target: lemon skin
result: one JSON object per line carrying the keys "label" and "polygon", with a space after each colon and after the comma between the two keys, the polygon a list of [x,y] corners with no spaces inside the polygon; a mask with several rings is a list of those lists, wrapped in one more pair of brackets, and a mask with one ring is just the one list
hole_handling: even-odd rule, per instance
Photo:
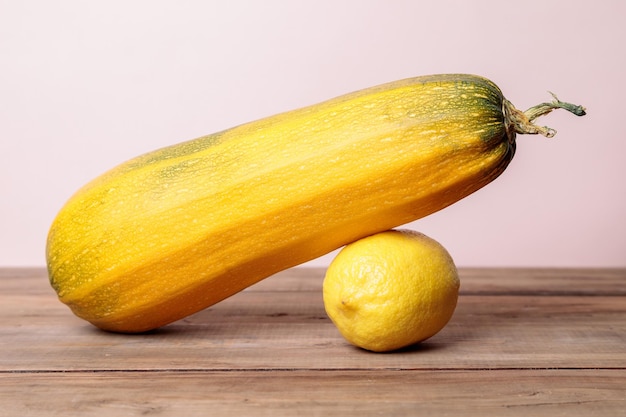
{"label": "lemon skin", "polygon": [[460,283],[457,269],[451,256],[440,243],[421,233],[408,230],[391,230],[363,238],[344,247],[328,267],[323,284],[323,297],[326,313],[346,340],[356,346],[375,352],[392,351],[424,341],[439,332],[451,319],[457,304]]}

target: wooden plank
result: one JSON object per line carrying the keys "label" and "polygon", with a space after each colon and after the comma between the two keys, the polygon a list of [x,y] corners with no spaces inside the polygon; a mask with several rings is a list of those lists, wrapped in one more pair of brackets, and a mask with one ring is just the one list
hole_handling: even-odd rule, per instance
{"label": "wooden plank", "polygon": [[477,295],[481,294],[540,295],[591,295],[626,296],[626,269],[612,268],[519,268],[461,268],[459,272],[462,280],[462,293]]}
{"label": "wooden plank", "polygon": [[441,333],[420,346],[391,354],[373,354],[351,347],[343,340],[324,313],[320,290],[324,272],[320,269],[294,268],[264,281],[219,304],[148,335],[121,335],[102,332],[77,318],[55,298],[44,269],[0,269],[0,415],[65,416],[161,415],[165,416],[302,415],[376,415],[411,416],[427,415],[500,416],[542,415],[559,416],[626,416],[626,379],[626,270],[461,269],[462,295],[452,321]]}
{"label": "wooden plank", "polygon": [[[591,295],[626,296],[626,268],[503,268],[459,268],[459,273],[461,280],[461,294],[472,295],[497,295],[501,294],[518,295]],[[284,290],[293,291],[318,291],[321,286],[325,272],[324,268],[294,268],[275,275],[253,286],[248,290],[261,291],[280,291]]]}
{"label": "wooden plank", "polygon": [[[601,295],[588,296],[576,295],[559,296],[463,294],[453,318],[446,328],[432,339],[414,348],[388,355],[377,355],[353,348],[345,342],[325,315],[320,291],[321,277],[317,272],[295,271],[273,281],[280,290],[272,291],[271,285],[245,291],[195,315],[149,334],[139,335],[121,335],[102,332],[73,316],[49,287],[42,270],[22,270],[4,274],[0,279],[0,371],[160,370],[327,369],[395,369],[584,368],[623,368],[626,363],[626,301],[624,297]],[[297,289],[292,290],[280,279],[294,277]],[[618,274],[605,274],[608,281],[617,280]],[[301,287],[303,282],[311,282],[308,290]],[[500,281],[511,281],[506,274]]]}
{"label": "wooden plank", "polygon": [[[462,283],[461,290],[462,294],[476,294],[495,295],[499,294],[536,295],[595,295],[622,296],[626,295],[626,268],[478,268],[458,268]],[[245,291],[319,291],[325,272],[324,268],[296,267],[279,273],[250,287]],[[4,294],[52,294],[45,268],[0,268],[0,284]]]}
{"label": "wooden plank", "polygon": [[482,417],[547,416],[626,417],[626,372],[613,370],[585,370],[417,371],[329,371],[135,372],[10,374],[0,374],[0,414],[8,416],[56,416],[107,417],[153,415],[164,416],[256,416],[260,417],[303,416],[448,416]]}

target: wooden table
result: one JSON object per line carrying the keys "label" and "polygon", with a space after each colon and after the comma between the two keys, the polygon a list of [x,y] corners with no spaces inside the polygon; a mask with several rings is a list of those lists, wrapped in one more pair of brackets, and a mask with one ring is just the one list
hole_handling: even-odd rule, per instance
{"label": "wooden table", "polygon": [[322,269],[297,268],[280,273],[198,314],[146,335],[124,335],[101,332],[72,315],[55,297],[43,269],[0,269],[0,415],[13,417],[54,416],[299,416],[540,416],[626,416],[626,269],[461,269],[461,294],[455,316],[444,330],[423,344],[399,352],[378,354],[348,346],[325,314],[321,297]]}

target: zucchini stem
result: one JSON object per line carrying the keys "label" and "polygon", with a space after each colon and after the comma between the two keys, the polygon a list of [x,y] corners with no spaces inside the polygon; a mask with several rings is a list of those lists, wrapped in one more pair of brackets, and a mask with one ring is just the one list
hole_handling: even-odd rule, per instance
{"label": "zucchini stem", "polygon": [[528,109],[524,112],[516,109],[509,101],[505,99],[503,104],[506,124],[509,137],[514,137],[515,133],[524,134],[540,134],[548,138],[555,136],[556,130],[546,126],[538,126],[532,122],[537,118],[547,114],[556,109],[564,109],[577,116],[582,116],[586,114],[586,109],[582,106],[560,101],[554,93],[550,92],[553,98],[551,102],[541,103]]}

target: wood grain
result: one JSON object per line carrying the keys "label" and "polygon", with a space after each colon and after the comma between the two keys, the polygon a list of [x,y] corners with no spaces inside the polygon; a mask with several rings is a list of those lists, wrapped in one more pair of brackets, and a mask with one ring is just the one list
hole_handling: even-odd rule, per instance
{"label": "wood grain", "polygon": [[322,269],[297,268],[280,273],[202,312],[148,334],[124,335],[102,332],[72,315],[57,299],[42,268],[0,269],[0,416],[89,415],[107,416],[134,415],[345,415],[477,415],[626,416],[626,269],[461,269],[462,291],[454,317],[442,332],[422,344],[397,352],[376,355],[347,345],[325,314],[321,297]]}
{"label": "wood grain", "polygon": [[142,416],[269,416],[436,416],[552,416],[619,417],[625,415],[626,401],[623,388],[626,384],[625,372],[599,370],[415,371],[265,371],[141,373],[126,372],[82,373],[61,373],[25,375],[0,375],[0,392],[7,398],[21,398],[21,401],[2,401],[10,407],[4,410],[15,416],[31,416],[36,415],[97,417]]}

